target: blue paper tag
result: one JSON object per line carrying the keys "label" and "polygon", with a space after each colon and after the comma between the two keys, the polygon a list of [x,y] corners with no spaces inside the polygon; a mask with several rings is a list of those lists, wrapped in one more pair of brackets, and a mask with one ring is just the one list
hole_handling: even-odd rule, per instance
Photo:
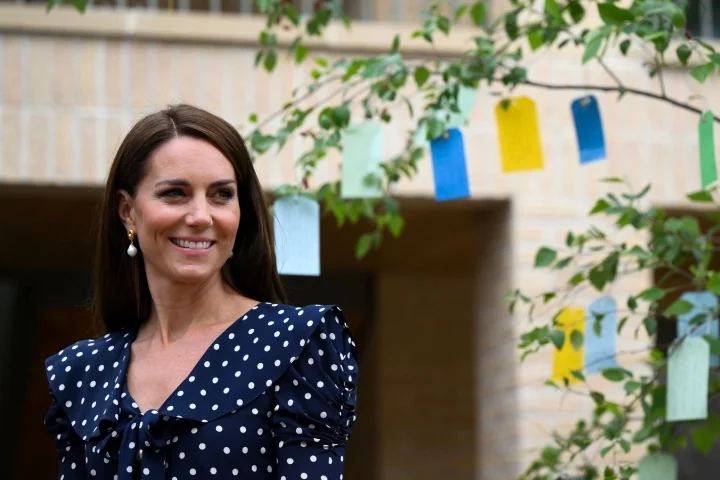
{"label": "blue paper tag", "polygon": [[300,196],[286,196],[278,199],[274,204],[274,228],[277,266],[279,274],[290,275],[320,276],[320,212],[318,203],[312,199]]}
{"label": "blue paper tag", "polygon": [[[715,313],[718,307],[718,300],[715,294],[709,291],[701,292],[686,292],[682,294],[681,299],[686,301],[693,305],[692,311],[677,317],[677,337],[688,336],[698,337],[708,335],[713,338],[718,339],[720,335],[720,323]],[[710,366],[715,367],[720,366],[720,359],[718,355],[710,355]],[[706,316],[698,323],[691,324],[692,319],[704,314]]]}
{"label": "blue paper tag", "polygon": [[436,200],[440,201],[465,198],[470,197],[470,192],[463,138],[459,129],[453,128],[447,131],[446,135],[435,139],[430,142]]}
{"label": "blue paper tag", "polygon": [[590,95],[573,101],[571,106],[577,139],[581,164],[593,162],[598,160],[607,159],[607,155],[604,136],[600,114],[597,100],[595,96]]}
{"label": "blue paper tag", "polygon": [[[607,368],[617,367],[615,346],[616,332],[617,307],[614,299],[610,297],[602,297],[593,301],[587,309],[585,331],[585,373],[589,375],[599,372]],[[600,329],[599,336],[595,331],[595,323],[599,323]]]}

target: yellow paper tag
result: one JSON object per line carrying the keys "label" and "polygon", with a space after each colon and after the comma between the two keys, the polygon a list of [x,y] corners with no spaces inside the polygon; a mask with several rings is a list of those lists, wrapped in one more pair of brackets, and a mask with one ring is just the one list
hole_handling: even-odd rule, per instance
{"label": "yellow paper tag", "polygon": [[503,172],[512,172],[543,169],[543,160],[536,106],[533,100],[527,97],[517,97],[519,98],[501,100],[495,108],[502,167]]}
{"label": "yellow paper tag", "polygon": [[557,328],[565,331],[565,339],[562,349],[559,350],[553,346],[553,359],[551,380],[557,383],[563,383],[565,378],[570,383],[575,383],[580,381],[571,374],[571,371],[578,370],[582,370],[583,366],[584,350],[584,346],[577,350],[573,348],[571,340],[571,335],[574,330],[584,333],[585,328],[585,314],[582,308],[572,307],[568,307],[563,309],[557,319],[558,323]]}

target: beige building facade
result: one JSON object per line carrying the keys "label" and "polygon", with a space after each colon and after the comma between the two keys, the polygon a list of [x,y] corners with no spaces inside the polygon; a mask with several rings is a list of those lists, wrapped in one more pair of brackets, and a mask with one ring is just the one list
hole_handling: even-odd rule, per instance
{"label": "beige building facade", "polygon": [[[472,196],[471,201],[434,203],[430,159],[422,161],[418,177],[397,189],[407,215],[407,232],[360,263],[351,258],[355,229],[337,230],[330,218],[323,225],[323,271],[333,275],[358,275],[371,280],[369,305],[359,316],[367,317],[368,329],[357,438],[351,441],[348,479],[512,479],[558,429],[568,429],[581,414],[590,414],[591,402],[583,397],[565,396],[543,385],[550,373],[551,351],[542,352],[520,364],[516,347],[518,337],[528,326],[522,311],[509,316],[503,295],[514,286],[536,294],[552,288],[563,279],[532,268],[534,253],[542,245],[561,245],[568,230],[580,231],[590,225],[587,213],[607,187],[596,180],[609,176],[626,176],[637,189],[651,182],[650,203],[682,208],[685,194],[699,188],[697,116],[664,103],[628,95],[620,101],[612,94],[597,93],[605,128],[609,160],[580,166],[569,104],[583,92],[527,89],[514,93],[531,96],[537,104],[545,164],[541,171],[502,174],[493,109],[498,97],[483,89],[464,131]],[[283,58],[273,75],[252,67],[262,18],[244,14],[241,0],[238,12],[208,13],[206,5],[187,12],[97,7],[82,16],[64,6],[47,15],[43,5],[0,4],[0,203],[7,232],[27,231],[24,246],[40,235],[63,235],[63,231],[87,233],[78,217],[87,218],[121,137],[139,116],[172,102],[198,103],[243,128],[251,111],[262,117],[280,108],[295,88],[309,81],[309,69]],[[402,33],[407,54],[418,56],[461,54],[474,30],[463,26],[431,49],[409,39],[422,2],[379,1],[353,6],[359,18],[350,33],[334,25],[311,52],[332,57],[380,52],[388,48],[395,33]],[[529,60],[531,78],[550,83],[613,85],[613,80],[597,65],[580,66],[579,53],[569,47],[561,52],[541,52]],[[91,266],[85,238],[66,241],[60,255],[37,253],[19,257],[4,239],[0,272],[44,267]],[[720,79],[713,77],[703,87],[694,83],[685,68],[678,66],[664,76],[669,95],[720,113]],[[267,154],[256,161],[256,170],[267,189],[295,181],[294,160],[303,147],[297,140],[279,154]],[[659,92],[658,80],[648,78],[645,63],[650,60],[640,49],[624,57],[610,55],[606,62],[628,86]],[[625,278],[610,293],[624,303],[624,295],[652,284],[651,276]],[[404,124],[387,131],[388,155],[404,147]],[[317,182],[338,178],[337,158],[320,166]],[[628,336],[618,342],[620,352],[636,351],[649,341]],[[642,355],[620,354],[622,364],[640,370]],[[594,298],[590,292],[574,300],[584,307]],[[492,12],[501,12],[503,4],[493,4]]]}

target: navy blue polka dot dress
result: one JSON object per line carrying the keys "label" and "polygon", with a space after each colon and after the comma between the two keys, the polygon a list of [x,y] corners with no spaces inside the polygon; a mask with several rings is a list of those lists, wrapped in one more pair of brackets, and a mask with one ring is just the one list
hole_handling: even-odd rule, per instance
{"label": "navy blue polka dot dress", "polygon": [[343,478],[345,446],[355,418],[357,368],[354,342],[341,311],[337,306],[314,305],[301,308],[261,302],[226,329],[211,345],[187,377],[158,409],[142,413],[128,392],[125,382],[131,344],[137,329],[115,332],[98,339],[78,342],[46,360],[46,369],[53,403],[45,419],[47,430],[57,438],[61,479],[188,479],[235,478],[253,480],[338,480]]}

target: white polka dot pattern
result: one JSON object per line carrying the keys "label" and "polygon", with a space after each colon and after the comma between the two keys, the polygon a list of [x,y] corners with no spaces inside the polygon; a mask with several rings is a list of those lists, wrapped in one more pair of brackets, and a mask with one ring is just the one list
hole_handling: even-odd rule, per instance
{"label": "white polka dot pattern", "polygon": [[115,332],[98,339],[78,342],[45,361],[53,404],[45,419],[48,432],[56,437],[61,474],[68,480],[92,476],[122,480],[141,479],[237,478],[262,480],[315,478],[342,479],[345,445],[355,418],[357,364],[355,360],[355,346],[340,309],[336,306],[314,305],[303,307],[261,303],[229,327],[208,349],[184,381],[159,409],[142,413],[128,392],[125,381],[130,348],[136,330]]}

